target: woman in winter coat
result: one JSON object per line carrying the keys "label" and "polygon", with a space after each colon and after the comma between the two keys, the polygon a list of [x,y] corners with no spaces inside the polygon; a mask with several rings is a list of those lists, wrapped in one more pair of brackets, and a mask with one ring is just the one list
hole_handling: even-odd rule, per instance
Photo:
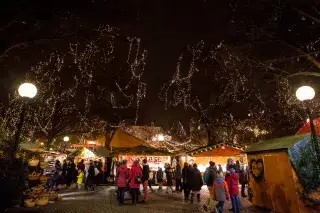
{"label": "woman in winter coat", "polygon": [[169,189],[171,190],[171,194],[173,192],[172,188],[173,184],[173,173],[172,169],[170,165],[166,165],[165,172],[166,173],[167,185],[166,193],[169,194]]}
{"label": "woman in winter coat", "polygon": [[136,159],[133,164],[130,171],[129,175],[130,183],[130,187],[132,198],[132,205],[136,205],[139,201],[139,192],[140,184],[143,182],[141,181],[142,175],[142,171],[139,165],[138,165],[139,163]]}
{"label": "woman in winter coat", "polygon": [[197,194],[197,201],[200,202],[200,192],[201,188],[203,185],[203,180],[200,172],[197,168],[197,164],[193,164],[193,169],[192,169],[190,185],[191,193],[191,203],[193,203],[195,194]]}
{"label": "woman in winter coat", "polygon": [[121,162],[121,166],[117,169],[117,173],[116,175],[117,179],[117,183],[118,191],[117,189],[118,197],[117,195],[118,199],[119,205],[123,205],[124,203],[124,198],[125,192],[128,182],[129,176],[129,172],[127,166],[126,167],[127,162],[128,161],[124,160]]}
{"label": "woman in winter coat", "polygon": [[235,172],[237,171],[235,169],[231,168],[230,170],[230,174],[227,179],[228,186],[231,199],[232,203],[232,209],[234,213],[240,213],[241,209],[241,204],[238,194],[239,196],[239,189],[238,185],[239,181],[239,174]]}

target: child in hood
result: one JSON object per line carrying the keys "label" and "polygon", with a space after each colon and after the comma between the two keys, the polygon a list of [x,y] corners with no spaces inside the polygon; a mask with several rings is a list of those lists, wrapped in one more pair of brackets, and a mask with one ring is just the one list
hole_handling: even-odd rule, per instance
{"label": "child in hood", "polygon": [[239,175],[234,168],[231,168],[230,170],[230,174],[227,179],[228,186],[231,198],[232,204],[232,209],[234,213],[240,213],[241,209],[241,205],[239,197],[239,189],[238,185],[239,181]]}
{"label": "child in hood", "polygon": [[214,182],[212,187],[214,198],[218,203],[216,206],[218,213],[223,213],[223,210],[225,201],[229,200],[230,198],[227,182],[223,179],[223,174],[224,173],[220,172],[217,174],[217,178]]}
{"label": "child in hood", "polygon": [[84,176],[85,176],[83,171],[80,169],[78,170],[77,183],[78,189],[79,191],[82,187],[83,182],[84,178]]}

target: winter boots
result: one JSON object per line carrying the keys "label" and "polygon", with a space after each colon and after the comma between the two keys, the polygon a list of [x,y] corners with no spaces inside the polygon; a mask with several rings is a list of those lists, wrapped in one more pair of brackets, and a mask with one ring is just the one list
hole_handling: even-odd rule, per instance
{"label": "winter boots", "polygon": [[[190,199],[191,203],[192,205],[194,203],[194,199],[195,195],[194,193],[191,193],[191,201]],[[197,202],[200,202],[200,194],[197,194]]]}

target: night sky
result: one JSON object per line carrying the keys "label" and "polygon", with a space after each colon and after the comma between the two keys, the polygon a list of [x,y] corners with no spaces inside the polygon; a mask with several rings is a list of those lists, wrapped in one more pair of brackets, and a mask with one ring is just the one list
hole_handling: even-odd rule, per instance
{"label": "night sky", "polygon": [[[34,39],[28,33],[30,23],[36,25],[37,21],[46,21],[49,27],[53,16],[68,12],[84,23],[94,26],[98,24],[107,24],[119,28],[121,36],[135,36],[140,37],[144,48],[148,50],[148,58],[143,81],[147,82],[147,98],[142,101],[139,123],[149,123],[154,121],[156,125],[169,126],[172,122],[174,113],[165,112],[163,103],[157,98],[163,84],[169,80],[176,68],[176,64],[180,54],[185,51],[188,44],[194,44],[203,39],[207,45],[215,45],[222,41],[229,44],[245,42],[243,36],[236,27],[233,16],[234,12],[231,5],[237,1],[189,0],[180,0],[176,1],[168,0],[119,0],[109,1],[105,0],[53,1],[3,0],[0,7],[1,16],[0,23],[0,51],[3,52],[14,43],[16,38],[23,40],[30,40]],[[1,92],[0,97],[5,102],[8,92],[12,91],[17,80],[21,78],[26,70],[13,68],[6,62],[2,60],[0,75]],[[251,8],[241,10],[244,21],[247,13],[257,15],[257,24],[260,20],[267,20],[272,14],[273,9],[260,16],[259,12]],[[40,39],[42,34],[46,36],[50,33],[40,27],[35,36]],[[21,58],[19,64],[28,66],[29,60]],[[268,50],[258,51],[258,55],[263,56]],[[289,41],[294,39],[283,33],[278,30],[283,35],[289,38]],[[285,17],[291,20],[291,13]],[[21,22],[26,23],[25,26],[21,26]],[[38,55],[32,55],[35,59]],[[269,53],[274,51],[269,49]]]}
{"label": "night sky", "polygon": [[[172,1],[135,1],[131,0],[119,1],[77,1],[80,3],[72,4],[67,1],[53,1],[50,3],[43,1],[7,1],[7,5],[2,8],[1,14],[5,15],[1,22],[2,27],[14,19],[29,22],[34,22],[37,20],[50,20],[54,14],[61,12],[70,12],[86,22],[105,24],[109,24],[120,29],[120,34],[123,35],[141,37],[143,46],[148,50],[148,59],[144,77],[148,85],[147,97],[143,102],[141,109],[141,115],[142,123],[148,123],[152,122],[164,124],[165,120],[161,121],[153,115],[164,113],[163,103],[158,100],[158,94],[163,84],[170,79],[176,67],[177,60],[180,54],[185,51],[188,44],[195,44],[200,40],[204,40],[210,44],[216,44],[223,40],[225,41],[232,40],[235,32],[232,29],[229,19],[229,6],[227,2],[220,2],[210,3],[202,1]],[[8,91],[18,76],[24,72],[23,70],[1,70],[1,84],[3,85],[1,95],[2,99],[7,96]],[[16,32],[23,33],[23,29],[19,28],[19,24],[14,24],[6,31],[0,32],[4,42],[0,46],[3,51],[12,43],[15,35],[11,32]]]}

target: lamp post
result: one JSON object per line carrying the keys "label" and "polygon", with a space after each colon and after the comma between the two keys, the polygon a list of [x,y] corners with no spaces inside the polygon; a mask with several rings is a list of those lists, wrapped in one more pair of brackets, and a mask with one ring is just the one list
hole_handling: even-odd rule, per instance
{"label": "lamp post", "polygon": [[67,136],[65,136],[63,139],[64,142],[67,142],[71,139]]}
{"label": "lamp post", "polygon": [[311,133],[312,140],[315,152],[316,152],[317,162],[319,162],[320,158],[320,150],[317,138],[317,135],[313,120],[313,118],[310,107],[310,102],[315,96],[315,92],[313,88],[309,86],[303,86],[299,88],[298,88],[296,92],[296,96],[298,100],[302,101],[304,104],[305,105],[309,120],[310,123]]}
{"label": "lamp post", "polygon": [[20,85],[18,89],[18,93],[23,100],[21,114],[20,112],[20,117],[19,122],[17,126],[17,130],[15,134],[15,137],[13,151],[13,157],[15,157],[18,147],[21,133],[24,122],[26,109],[26,102],[30,100],[35,97],[37,93],[37,90],[36,86],[30,83],[24,83]]}

